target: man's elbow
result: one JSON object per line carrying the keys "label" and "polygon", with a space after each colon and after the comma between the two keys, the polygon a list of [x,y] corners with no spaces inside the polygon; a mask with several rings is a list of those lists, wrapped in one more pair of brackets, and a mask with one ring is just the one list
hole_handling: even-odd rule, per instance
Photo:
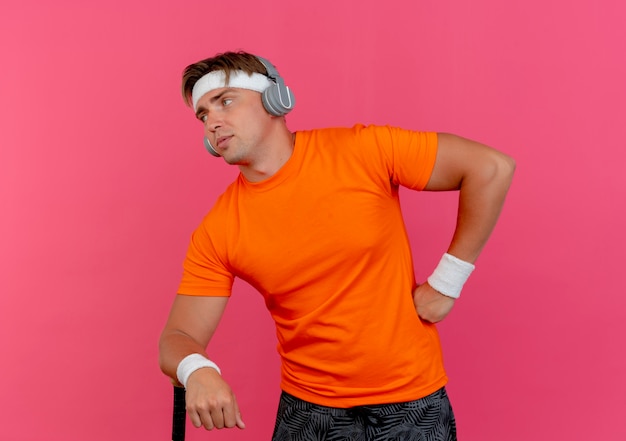
{"label": "man's elbow", "polygon": [[499,167],[502,174],[510,181],[514,175],[516,167],[516,163],[515,159],[508,155],[501,153],[500,154],[501,157],[499,161],[500,163]]}
{"label": "man's elbow", "polygon": [[516,167],[516,161],[510,156],[498,151],[492,150],[490,156],[491,156],[483,169],[483,176],[487,181],[498,182],[508,187],[512,180]]}

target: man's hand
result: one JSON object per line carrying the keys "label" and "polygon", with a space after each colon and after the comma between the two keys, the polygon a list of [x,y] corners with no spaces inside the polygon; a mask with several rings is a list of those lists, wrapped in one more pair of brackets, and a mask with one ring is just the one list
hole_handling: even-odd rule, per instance
{"label": "man's hand", "polygon": [[432,323],[436,323],[442,320],[448,315],[455,303],[455,299],[444,295],[432,288],[428,283],[424,283],[416,288],[414,292],[413,298],[416,310],[419,316],[424,320]]}
{"label": "man's hand", "polygon": [[211,368],[202,368],[192,373],[187,381],[186,404],[187,411],[193,425],[198,428],[204,426],[207,430],[237,427],[241,429],[245,428],[234,393],[218,372]]}

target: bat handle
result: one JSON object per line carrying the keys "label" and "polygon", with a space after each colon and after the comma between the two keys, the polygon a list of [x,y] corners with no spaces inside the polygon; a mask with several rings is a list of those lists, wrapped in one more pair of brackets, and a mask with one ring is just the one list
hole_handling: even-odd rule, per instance
{"label": "bat handle", "polygon": [[176,385],[173,387],[174,391],[173,413],[172,430],[172,441],[184,441],[185,437],[186,413],[185,389]]}

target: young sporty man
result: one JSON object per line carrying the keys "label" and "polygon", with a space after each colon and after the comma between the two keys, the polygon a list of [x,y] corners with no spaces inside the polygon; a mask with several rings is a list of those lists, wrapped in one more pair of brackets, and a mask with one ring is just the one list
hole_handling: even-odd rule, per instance
{"label": "young sporty man", "polygon": [[[273,440],[396,440],[411,439],[456,440],[455,420],[445,389],[447,380],[436,326],[450,311],[497,221],[516,166],[510,157],[480,143],[449,134],[421,132],[392,127],[356,125],[350,128],[332,128],[291,132],[284,119],[295,103],[293,94],[269,61],[251,54],[227,52],[188,66],[183,74],[183,97],[205,129],[205,146],[214,155],[239,168],[240,174],[219,198],[193,234],[185,260],[182,280],[160,341],[160,362],[163,372],[186,386],[187,412],[196,428],[245,428],[235,395],[205,351],[226,306],[235,276],[245,280],[260,292],[276,325],[281,368],[281,395]],[[459,191],[458,217],[454,235],[438,266],[426,281],[416,282],[411,251],[398,199],[400,185],[418,191]]]}

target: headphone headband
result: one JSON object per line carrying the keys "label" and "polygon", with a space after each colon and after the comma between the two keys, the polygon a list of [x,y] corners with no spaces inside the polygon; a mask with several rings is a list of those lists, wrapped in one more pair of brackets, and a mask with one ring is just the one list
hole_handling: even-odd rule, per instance
{"label": "headphone headband", "polygon": [[267,73],[267,77],[276,82],[277,79],[281,78],[280,75],[274,65],[266,59],[262,57],[258,56],[255,55],[255,56],[259,62],[260,61],[266,69]]}

